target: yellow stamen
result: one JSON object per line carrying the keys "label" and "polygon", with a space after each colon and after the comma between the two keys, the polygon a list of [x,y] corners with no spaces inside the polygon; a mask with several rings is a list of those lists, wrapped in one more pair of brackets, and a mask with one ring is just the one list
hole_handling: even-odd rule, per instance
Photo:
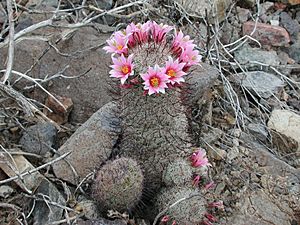
{"label": "yellow stamen", "polygon": [[173,69],[171,69],[167,71],[167,75],[171,77],[175,77],[176,73]]}
{"label": "yellow stamen", "polygon": [[122,66],[121,70],[124,74],[128,74],[130,69],[128,66]]}
{"label": "yellow stamen", "polygon": [[123,46],[122,45],[118,45],[117,48],[118,50],[122,50],[123,48]]}
{"label": "yellow stamen", "polygon": [[155,77],[154,77],[150,79],[150,82],[151,86],[156,87],[158,87],[160,82],[159,78]]}

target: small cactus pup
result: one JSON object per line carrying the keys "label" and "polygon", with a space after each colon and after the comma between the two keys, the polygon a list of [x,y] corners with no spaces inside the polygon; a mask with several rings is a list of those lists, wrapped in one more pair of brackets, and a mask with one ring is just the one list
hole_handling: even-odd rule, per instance
{"label": "small cactus pup", "polygon": [[167,209],[167,211],[164,211],[165,215],[168,215],[169,220],[162,224],[172,224],[175,220],[177,224],[192,225],[201,224],[205,216],[207,203],[205,199],[198,190],[192,188],[175,186],[171,188],[162,188],[161,192],[158,196],[157,203],[156,207],[162,211]]}
{"label": "small cactus pup", "polygon": [[173,26],[158,24],[152,20],[142,24],[130,24],[123,30],[115,32],[107,42],[109,46],[103,47],[107,52],[112,54],[112,62],[110,76],[120,80],[120,93],[119,102],[121,110],[122,126],[123,131],[119,146],[121,156],[130,157],[136,159],[141,166],[144,172],[145,184],[148,193],[158,193],[162,185],[162,176],[164,168],[171,162],[179,158],[184,158],[188,156],[191,145],[191,138],[188,131],[188,118],[186,114],[189,110],[184,103],[185,92],[183,86],[185,86],[185,80],[191,67],[200,62],[201,57],[195,48],[196,46],[187,34],[186,36],[180,31],[176,30]]}
{"label": "small cactus pup", "polygon": [[123,212],[132,210],[139,201],[142,195],[143,185],[143,175],[141,169],[136,161],[132,159],[123,157],[110,162],[109,162],[97,171],[96,177],[92,185],[92,195],[95,200],[98,204],[102,212],[105,212],[110,209],[120,211],[118,212]]}

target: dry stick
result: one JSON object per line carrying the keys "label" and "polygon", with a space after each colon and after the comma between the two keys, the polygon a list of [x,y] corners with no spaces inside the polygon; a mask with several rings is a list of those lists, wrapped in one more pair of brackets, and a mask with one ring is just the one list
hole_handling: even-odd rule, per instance
{"label": "dry stick", "polygon": [[[17,71],[12,70],[11,72],[14,74],[15,74],[28,80],[33,82],[47,94],[54,99],[54,101],[58,103],[61,107],[63,107],[64,110],[66,110],[65,106],[53,95],[49,92],[40,84],[33,78],[25,74],[21,73]],[[4,72],[6,70],[1,70],[0,73]]]}
{"label": "dry stick", "polygon": [[47,163],[35,168],[23,173],[18,176],[14,176],[4,180],[0,181],[0,185],[10,182],[19,178],[19,176],[23,177],[24,176],[26,176],[36,172],[44,168],[57,162],[58,161],[63,159],[68,156],[71,152],[68,152],[51,161]]}
{"label": "dry stick", "polygon": [[14,21],[12,5],[12,0],[7,0],[7,7],[9,22],[9,39],[8,56],[6,71],[4,75],[3,82],[4,84],[9,79],[12,69],[13,65],[14,53]]}
{"label": "dry stick", "polygon": [[0,208],[9,208],[14,210],[15,211],[19,211],[22,209],[17,206],[12,204],[6,203],[4,203],[0,202]]}

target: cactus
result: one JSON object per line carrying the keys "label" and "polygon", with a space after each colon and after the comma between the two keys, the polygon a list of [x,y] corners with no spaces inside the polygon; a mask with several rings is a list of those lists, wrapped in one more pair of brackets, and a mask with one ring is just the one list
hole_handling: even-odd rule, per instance
{"label": "cactus", "polygon": [[178,159],[173,162],[170,163],[164,171],[163,174],[163,181],[165,185],[170,187],[175,186],[191,186],[192,184],[191,180],[193,176],[193,172],[192,170],[191,163],[186,160],[182,159]]}
{"label": "cactus", "polygon": [[138,164],[135,160],[128,158],[120,158],[106,164],[101,168],[97,172],[96,177],[92,185],[92,193],[93,197],[99,205],[102,211],[106,211],[110,209],[116,210],[122,212],[132,209],[139,201],[142,195],[143,185],[143,175],[141,170]]}
{"label": "cactus", "polygon": [[[163,188],[158,196],[157,200],[156,205],[160,212],[168,208],[168,210],[164,213],[170,217],[170,222],[175,220],[177,225],[178,224],[193,225],[200,224],[203,220],[206,210],[207,201],[204,199],[197,190],[191,188],[183,187],[174,187],[172,188]],[[170,207],[173,203],[174,205]]]}
{"label": "cactus", "polygon": [[[123,131],[119,146],[121,156],[135,159],[140,164],[144,174],[144,185],[149,192],[157,194],[161,190],[164,171],[171,162],[175,163],[166,170],[164,178],[167,185],[188,183],[189,178],[192,185],[192,178],[190,170],[184,171],[188,165],[175,162],[179,159],[187,159],[190,154],[192,140],[188,131],[189,126],[186,114],[189,110],[185,104],[186,89],[182,88],[191,66],[199,63],[201,58],[189,36],[184,36],[182,32],[177,30],[173,27],[149,21],[143,24],[129,24],[125,30],[115,32],[104,49],[112,55],[113,66],[109,76],[120,79],[121,87],[119,100],[121,111],[122,127]],[[191,192],[183,187],[178,191],[180,196],[186,191]],[[181,176],[181,172],[184,172],[184,180],[180,181]],[[174,193],[173,200],[178,197]]]}

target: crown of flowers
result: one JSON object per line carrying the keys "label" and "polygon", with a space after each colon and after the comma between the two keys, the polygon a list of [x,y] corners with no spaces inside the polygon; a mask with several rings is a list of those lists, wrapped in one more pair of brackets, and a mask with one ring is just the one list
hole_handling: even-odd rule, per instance
{"label": "crown of flowers", "polygon": [[145,92],[151,95],[155,93],[165,93],[165,89],[175,86],[184,82],[184,77],[191,66],[200,62],[201,58],[198,51],[195,49],[195,45],[188,35],[184,36],[181,30],[179,32],[172,26],[158,24],[153,21],[149,21],[143,24],[137,24],[131,23],[123,30],[115,32],[107,42],[109,44],[103,48],[108,53],[112,53],[112,59],[113,65],[109,66],[113,69],[109,72],[110,77],[119,78],[123,87],[143,86]]}

